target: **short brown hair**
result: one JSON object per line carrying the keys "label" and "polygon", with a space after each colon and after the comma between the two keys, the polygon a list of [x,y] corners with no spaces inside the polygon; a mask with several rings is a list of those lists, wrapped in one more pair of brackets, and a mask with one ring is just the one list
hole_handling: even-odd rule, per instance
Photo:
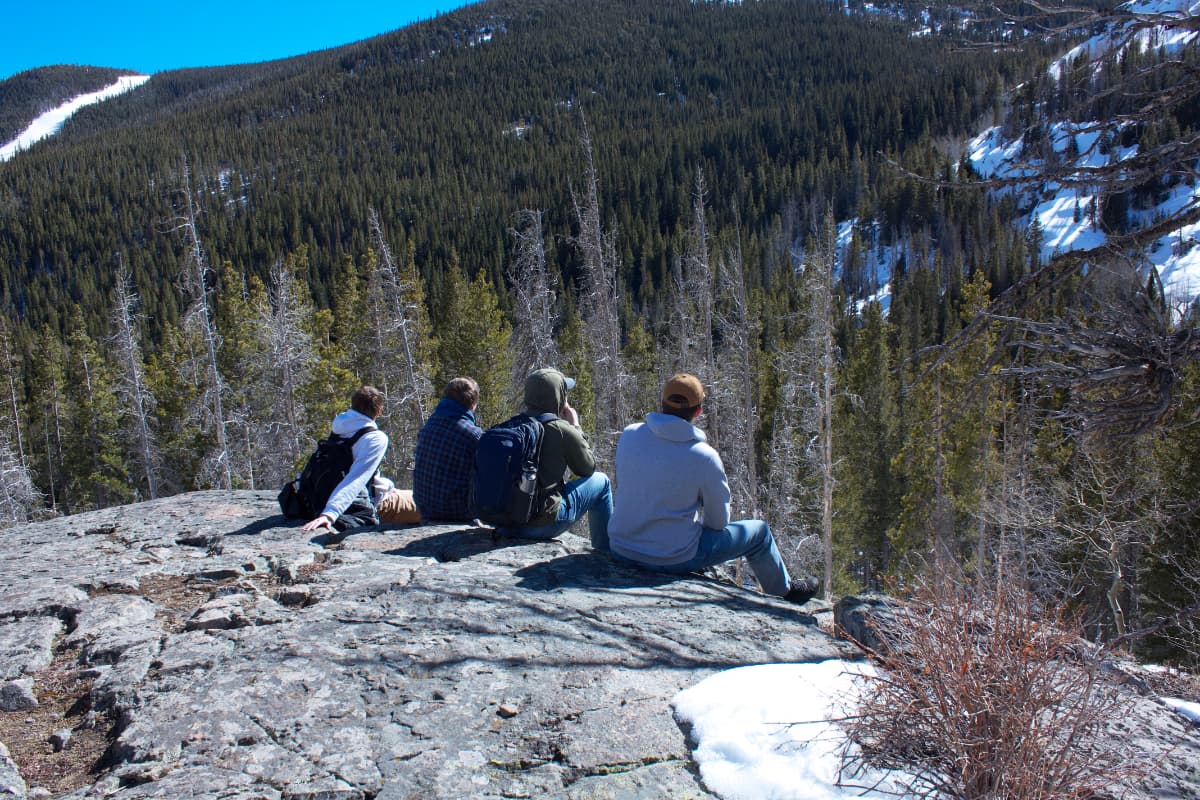
{"label": "short brown hair", "polygon": [[692,422],[702,407],[700,405],[688,407],[679,407],[670,405],[665,402],[661,405],[662,413],[678,417],[688,422]]}
{"label": "short brown hair", "polygon": [[456,377],[448,382],[443,393],[443,397],[455,400],[470,410],[477,405],[479,398],[479,387],[476,381],[469,377]]}
{"label": "short brown hair", "polygon": [[374,419],[381,414],[384,406],[385,398],[381,391],[371,385],[364,385],[353,393],[351,399],[351,409]]}

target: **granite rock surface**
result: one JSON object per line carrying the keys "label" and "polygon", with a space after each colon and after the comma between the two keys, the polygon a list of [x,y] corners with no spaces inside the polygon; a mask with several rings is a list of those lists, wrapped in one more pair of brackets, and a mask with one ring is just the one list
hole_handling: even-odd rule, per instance
{"label": "granite rock surface", "polygon": [[[0,533],[0,682],[32,684],[32,696],[54,696],[50,678],[70,673],[79,694],[43,746],[70,754],[88,728],[107,724],[108,746],[83,783],[53,796],[76,798],[260,798],[298,800],[389,798],[706,798],[706,793],[669,704],[674,694],[719,670],[750,664],[818,660],[855,654],[851,647],[828,636],[793,605],[701,577],[678,578],[620,567],[571,534],[539,544],[495,537],[490,529],[456,526],[379,527],[341,538],[313,537],[278,515],[272,492],[202,492],[11,528]],[[0,795],[49,796],[44,787],[21,775],[0,747]]]}

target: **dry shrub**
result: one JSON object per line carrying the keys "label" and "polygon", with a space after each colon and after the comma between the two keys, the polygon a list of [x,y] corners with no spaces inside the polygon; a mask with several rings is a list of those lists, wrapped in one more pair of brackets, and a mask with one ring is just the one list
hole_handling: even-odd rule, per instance
{"label": "dry shrub", "polygon": [[1031,595],[1010,586],[980,590],[948,585],[922,587],[914,600],[898,608],[890,630],[877,630],[887,649],[872,654],[880,671],[863,686],[860,714],[850,723],[851,736],[870,765],[907,772],[905,796],[992,800],[1046,800],[1108,796],[1140,772],[1124,745],[1105,734],[1122,709],[1117,689],[1107,683],[1068,619],[1039,605]]}

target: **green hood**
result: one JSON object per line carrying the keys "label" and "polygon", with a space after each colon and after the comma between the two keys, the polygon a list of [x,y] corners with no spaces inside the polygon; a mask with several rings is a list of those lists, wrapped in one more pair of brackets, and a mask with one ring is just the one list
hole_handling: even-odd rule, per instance
{"label": "green hood", "polygon": [[556,369],[544,368],[532,372],[525,381],[524,400],[527,410],[536,414],[559,412],[566,400],[568,391],[574,387],[576,381],[566,377]]}

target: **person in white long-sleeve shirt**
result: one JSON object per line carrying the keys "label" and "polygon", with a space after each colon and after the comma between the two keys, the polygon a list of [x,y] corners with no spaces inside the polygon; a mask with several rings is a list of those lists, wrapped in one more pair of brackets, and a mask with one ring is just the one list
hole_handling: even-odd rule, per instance
{"label": "person in white long-sleeve shirt", "polygon": [[381,522],[414,522],[419,519],[409,492],[396,489],[392,481],[376,474],[390,444],[388,436],[376,427],[375,421],[382,412],[384,405],[384,394],[373,386],[363,386],[352,394],[350,408],[334,417],[331,430],[335,435],[345,438],[353,437],[362,428],[371,428],[352,445],[353,463],[347,474],[334,490],[320,515],[304,525],[302,530],[311,531],[321,528],[332,530],[335,523],[357,498],[365,495],[376,505]]}
{"label": "person in white long-sleeve shirt", "polygon": [[609,548],[616,560],[677,574],[692,572],[745,556],[764,592],[797,603],[807,602],[819,588],[815,577],[792,582],[766,522],[754,519],[730,521],[731,495],[721,456],[707,443],[705,433],[694,424],[701,414],[705,394],[701,382],[693,375],[679,372],[664,385],[661,413],[649,413],[644,422],[626,427],[619,439],[616,454],[615,508],[608,526]]}

